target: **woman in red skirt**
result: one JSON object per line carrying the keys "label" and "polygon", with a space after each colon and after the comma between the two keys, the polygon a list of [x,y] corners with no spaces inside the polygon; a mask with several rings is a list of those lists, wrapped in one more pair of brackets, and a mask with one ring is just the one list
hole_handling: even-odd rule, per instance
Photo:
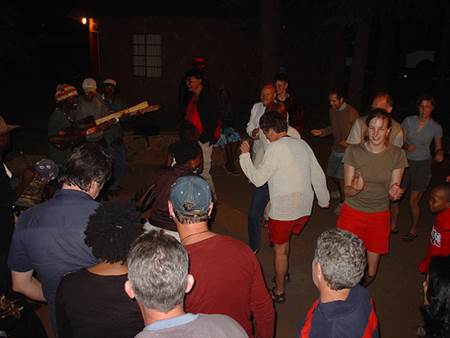
{"label": "woman in red skirt", "polygon": [[368,267],[364,280],[364,285],[368,285],[376,275],[381,255],[388,253],[389,247],[390,221],[389,200],[397,200],[402,196],[403,192],[400,185],[404,170],[409,165],[404,152],[401,148],[388,144],[388,138],[392,121],[390,116],[384,109],[375,109],[370,112],[366,121],[368,128],[368,139],[361,144],[349,145],[344,156],[345,201],[341,209],[337,224],[338,228],[349,231],[363,240],[367,251]]}

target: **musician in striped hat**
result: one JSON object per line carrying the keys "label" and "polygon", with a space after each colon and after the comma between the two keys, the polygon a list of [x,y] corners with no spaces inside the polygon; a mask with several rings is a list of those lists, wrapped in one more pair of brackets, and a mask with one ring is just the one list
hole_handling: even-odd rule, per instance
{"label": "musician in striped hat", "polygon": [[[73,125],[73,121],[71,118],[72,112],[76,109],[78,101],[78,93],[75,87],[69,84],[58,84],[54,96],[56,104],[56,108],[49,118],[48,127],[48,136],[57,135],[60,131]],[[63,149],[50,142],[48,144],[48,150],[47,157],[59,165],[63,164],[71,151],[70,147]]]}

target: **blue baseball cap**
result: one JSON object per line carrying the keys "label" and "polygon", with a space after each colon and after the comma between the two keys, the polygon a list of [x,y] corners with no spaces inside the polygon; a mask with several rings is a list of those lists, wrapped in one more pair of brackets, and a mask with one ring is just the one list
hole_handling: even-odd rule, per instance
{"label": "blue baseball cap", "polygon": [[202,215],[207,211],[212,201],[212,197],[210,188],[207,182],[202,178],[198,176],[184,176],[179,178],[172,184],[169,197],[175,211],[180,214],[186,216]]}

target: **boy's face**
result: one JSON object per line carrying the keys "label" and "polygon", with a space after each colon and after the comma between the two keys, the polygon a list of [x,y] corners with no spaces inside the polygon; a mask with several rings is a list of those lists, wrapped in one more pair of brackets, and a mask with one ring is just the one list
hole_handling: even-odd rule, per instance
{"label": "boy's face", "polygon": [[429,205],[430,209],[433,213],[437,213],[443,211],[448,208],[450,208],[450,202],[448,197],[442,190],[434,189],[431,192],[429,201]]}

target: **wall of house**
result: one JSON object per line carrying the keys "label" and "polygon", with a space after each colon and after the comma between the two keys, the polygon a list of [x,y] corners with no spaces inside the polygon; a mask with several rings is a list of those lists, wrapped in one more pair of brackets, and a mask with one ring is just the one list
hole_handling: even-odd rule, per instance
{"label": "wall of house", "polygon": [[[117,80],[123,97],[130,106],[145,99],[152,103],[158,103],[164,108],[153,117],[163,129],[176,128],[178,116],[178,86],[183,75],[191,66],[193,58],[197,55],[202,55],[206,60],[207,68],[206,72],[215,93],[220,85],[224,84],[231,92],[233,104],[238,115],[238,123],[247,120],[251,105],[258,99],[260,82],[259,30],[254,19],[233,19],[174,17],[139,17],[115,18],[102,18],[98,19],[100,59],[100,74],[102,78],[110,77]],[[132,36],[137,33],[161,34],[162,40],[162,78],[133,77],[132,64]]]}

